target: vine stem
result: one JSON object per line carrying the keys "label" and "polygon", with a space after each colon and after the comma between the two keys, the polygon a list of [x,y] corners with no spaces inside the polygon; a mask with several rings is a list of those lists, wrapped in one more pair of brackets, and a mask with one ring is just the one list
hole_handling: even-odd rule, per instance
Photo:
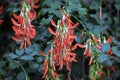
{"label": "vine stem", "polygon": [[2,63],[13,62],[19,65],[23,71],[25,75],[26,80],[29,80],[27,78],[27,74],[24,68],[19,62],[20,61],[9,60],[11,61],[0,61],[0,65]]}
{"label": "vine stem", "polygon": [[114,57],[110,56],[108,57],[111,58],[115,60],[120,63],[120,60]]}
{"label": "vine stem", "polygon": [[82,23],[78,18],[71,14],[70,15],[72,16],[81,24],[86,32],[88,32],[88,31],[84,24],[83,25],[83,21]]}

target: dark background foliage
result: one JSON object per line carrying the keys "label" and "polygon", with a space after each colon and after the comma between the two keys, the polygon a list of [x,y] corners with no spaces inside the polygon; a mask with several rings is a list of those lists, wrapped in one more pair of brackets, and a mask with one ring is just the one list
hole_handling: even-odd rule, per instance
{"label": "dark background foliage", "polygon": [[[109,36],[113,36],[113,41],[112,43],[114,47],[112,47],[113,52],[115,58],[112,63],[110,62],[108,57],[104,57],[107,55],[100,55],[101,62],[104,63],[110,64],[115,66],[116,70],[113,74],[114,76],[114,80],[116,80],[120,78],[120,69],[118,65],[120,65],[120,14],[120,0],[103,0],[102,2],[102,6],[103,16],[101,20],[99,20],[100,1],[98,0],[40,0],[39,4],[41,8],[37,9],[36,8],[37,15],[36,19],[31,23],[36,26],[35,27],[37,32],[37,36],[33,39],[31,40],[32,44],[31,46],[25,49],[23,49],[19,50],[19,43],[14,42],[11,37],[14,35],[12,28],[11,18],[13,17],[13,13],[19,14],[20,13],[21,5],[22,0],[0,0],[0,5],[4,6],[3,7],[3,11],[1,15],[0,14],[0,19],[3,19],[4,21],[0,26],[0,62],[0,80],[25,80],[25,76],[23,70],[22,71],[20,64],[24,67],[26,71],[28,76],[28,80],[41,80],[42,72],[42,65],[44,58],[39,54],[39,50],[44,50],[42,51],[47,52],[50,48],[50,44],[53,40],[53,35],[48,32],[47,27],[51,26],[50,21],[53,18],[57,23],[57,20],[62,18],[62,16],[60,12],[61,11],[60,9],[64,7],[66,8],[68,13],[72,15],[71,18],[73,22],[77,22],[79,21],[75,19],[75,17],[79,19],[82,23],[75,29],[75,34],[77,37],[74,42],[77,43],[84,43],[86,39],[81,37],[82,35],[83,25],[85,26],[87,30],[93,33],[98,37],[100,34],[105,36],[108,38]],[[71,76],[72,80],[79,80],[83,78],[87,78],[85,79],[88,80],[89,75],[89,71],[88,60],[90,59],[84,59],[83,54],[83,50],[79,48],[75,50],[77,57],[78,63],[72,63],[72,69]],[[67,75],[67,71],[64,69],[61,71],[57,71],[62,74],[63,74],[63,78]],[[103,46],[103,50],[107,50],[108,46]],[[106,62],[107,58],[109,60]],[[18,65],[17,63],[13,61],[17,61]],[[66,79],[62,79],[62,80],[66,80]]]}

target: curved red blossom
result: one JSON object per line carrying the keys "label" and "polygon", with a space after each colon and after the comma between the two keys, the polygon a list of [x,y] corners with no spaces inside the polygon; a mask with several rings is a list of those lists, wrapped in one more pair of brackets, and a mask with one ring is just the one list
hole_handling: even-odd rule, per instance
{"label": "curved red blossom", "polygon": [[55,35],[55,32],[49,27],[48,26],[48,30],[50,33]]}
{"label": "curved red blossom", "polygon": [[91,56],[89,63],[88,62],[89,67],[91,65],[93,60]]}
{"label": "curved red blossom", "polygon": [[45,56],[45,53],[44,52],[40,50],[40,54],[43,56]]}
{"label": "curved red blossom", "polygon": [[93,36],[93,39],[95,43],[98,43],[99,42],[96,36]]}
{"label": "curved red blossom", "polygon": [[26,2],[31,6],[31,10],[35,10],[33,9],[38,8],[41,6],[37,5],[40,0],[23,0]]}
{"label": "curved red blossom", "polygon": [[77,47],[84,48],[86,47],[82,44],[75,44],[71,49],[71,50],[75,50]]}
{"label": "curved red blossom", "polygon": [[53,19],[50,20],[52,21],[50,21],[53,26],[56,27],[57,26]]}
{"label": "curved red blossom", "polygon": [[107,40],[106,43],[111,43],[112,42],[112,38],[114,37],[110,36]]}

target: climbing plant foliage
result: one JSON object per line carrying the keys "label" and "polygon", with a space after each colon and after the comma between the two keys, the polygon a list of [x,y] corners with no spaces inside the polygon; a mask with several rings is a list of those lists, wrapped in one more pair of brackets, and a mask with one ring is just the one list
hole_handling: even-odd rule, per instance
{"label": "climbing plant foliage", "polygon": [[[94,80],[110,80],[108,79],[118,80],[120,77],[120,67],[119,69],[120,61],[120,21],[120,0],[17,0],[19,1],[13,0],[5,0],[0,2],[0,80],[58,80],[83,80],[87,79]],[[79,73],[75,72],[78,71]]]}

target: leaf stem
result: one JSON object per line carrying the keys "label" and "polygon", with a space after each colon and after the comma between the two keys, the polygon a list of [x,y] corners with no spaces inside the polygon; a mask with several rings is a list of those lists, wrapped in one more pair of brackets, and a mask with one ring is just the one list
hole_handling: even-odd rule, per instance
{"label": "leaf stem", "polygon": [[19,65],[23,71],[25,75],[26,80],[29,80],[27,78],[27,74],[23,66],[19,63],[21,61],[17,61],[12,60],[8,61],[0,61],[0,65],[2,63],[13,62]]}
{"label": "leaf stem", "polygon": [[76,17],[74,15],[70,14],[72,16],[81,24],[86,32],[88,32],[87,28],[86,27],[83,23],[84,22],[82,22]]}

